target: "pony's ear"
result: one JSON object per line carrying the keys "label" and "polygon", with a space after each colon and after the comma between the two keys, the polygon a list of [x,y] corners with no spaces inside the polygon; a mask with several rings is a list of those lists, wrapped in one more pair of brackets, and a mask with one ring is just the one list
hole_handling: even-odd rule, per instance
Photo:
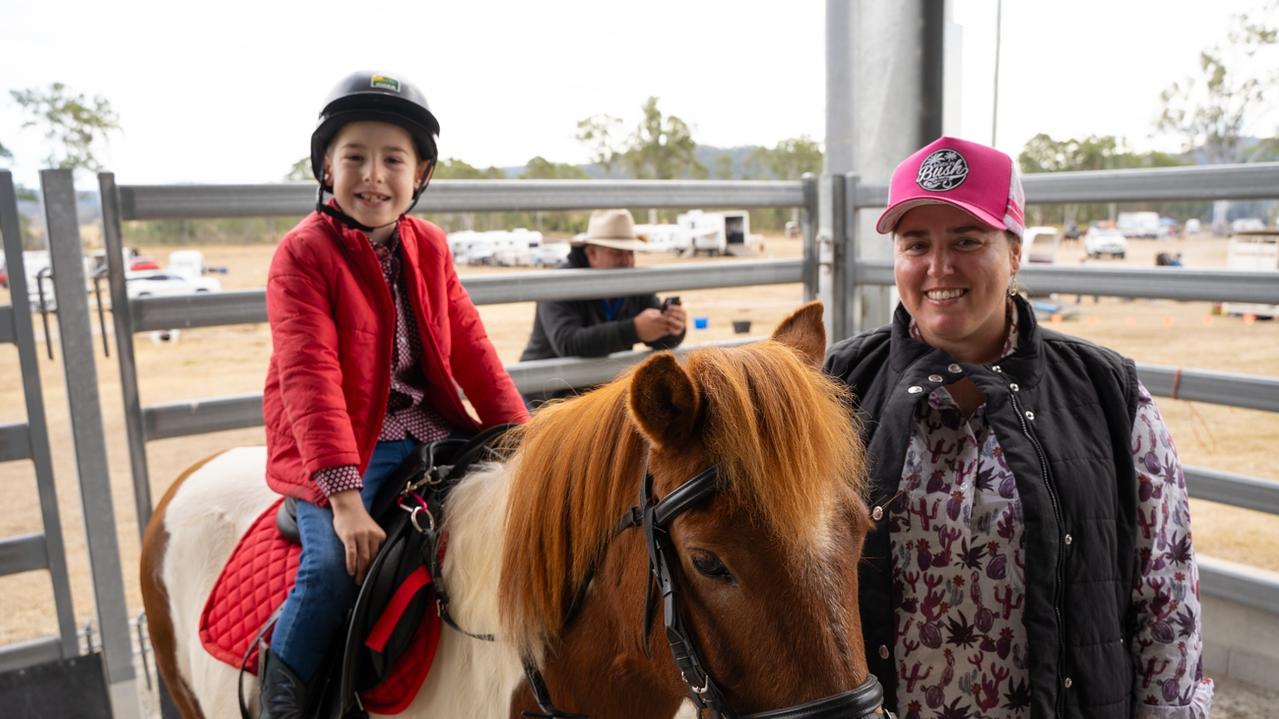
{"label": "pony's ear", "polygon": [[781,322],[774,331],[772,339],[795,349],[814,366],[820,367],[824,359],[826,348],[826,336],[823,321],[823,304],[819,301],[812,301],[802,306]]}
{"label": "pony's ear", "polygon": [[692,437],[701,402],[700,395],[691,378],[680,366],[671,353],[663,352],[650,358],[637,368],[631,382],[629,408],[641,431],[655,446],[678,449]]}

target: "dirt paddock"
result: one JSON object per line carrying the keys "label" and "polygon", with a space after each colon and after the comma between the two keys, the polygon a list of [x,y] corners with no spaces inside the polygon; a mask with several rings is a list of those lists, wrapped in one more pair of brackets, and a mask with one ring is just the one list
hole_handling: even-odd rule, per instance
{"label": "dirt paddock", "polygon": [[[1145,363],[1279,377],[1279,322],[1217,315],[1209,303],[1081,298],[1057,297],[1064,309],[1054,328],[1099,342]],[[270,352],[269,330],[262,324],[184,331],[173,341],[163,342],[144,334],[134,337],[143,403],[149,404],[260,392]],[[1279,414],[1157,398],[1184,463],[1278,481]],[[40,366],[76,615],[81,626],[92,617],[92,591],[59,345],[52,363],[41,353]],[[128,603],[132,616],[142,611],[136,575],[139,530],[136,523],[116,357],[103,358],[100,344],[95,357]],[[764,334],[802,300],[800,285],[679,291],[690,317],[707,317],[707,330],[689,330],[688,345],[733,338],[732,321],[751,320],[753,334]],[[1195,546],[1200,553],[1279,571],[1279,517],[1197,500],[1192,502]],[[0,644],[56,633],[48,574],[36,572],[0,578]],[[207,455],[230,446],[263,443],[261,427],[152,442],[147,447],[153,499],[157,499],[182,470]],[[0,463],[7,510],[0,519],[0,537],[42,531],[34,471],[29,462]],[[273,246],[202,246],[207,264],[229,269],[221,279],[225,289],[262,288]],[[1125,264],[1153,268],[1156,252],[1181,252],[1188,268],[1225,267],[1226,240],[1206,237],[1179,240],[1131,242]],[[481,306],[484,323],[504,362],[515,362],[528,336],[534,310],[532,303]],[[0,385],[0,425],[27,420],[16,347],[0,345],[0,375],[11,378]],[[763,257],[792,258],[801,254],[799,241],[769,236]],[[1056,261],[1074,265],[1084,256],[1078,242],[1061,245]],[[641,266],[684,261],[667,256],[641,256]],[[462,275],[520,269],[460,268]],[[169,248],[140,248],[162,258]],[[696,262],[734,262],[726,258],[697,258]],[[0,305],[8,304],[8,295],[0,290]],[[1091,261],[1108,267],[1119,261]]]}

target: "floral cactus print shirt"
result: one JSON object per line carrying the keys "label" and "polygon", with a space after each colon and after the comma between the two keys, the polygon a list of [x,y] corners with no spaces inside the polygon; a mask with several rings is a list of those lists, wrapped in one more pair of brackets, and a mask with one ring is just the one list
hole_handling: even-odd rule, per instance
{"label": "floral cactus print shirt", "polygon": [[[898,681],[898,716],[904,719],[995,717],[1028,717],[1030,697],[1026,634],[1022,617],[1026,583],[1022,507],[1013,477],[981,405],[967,418],[943,386],[921,403],[906,454],[899,494],[889,507]],[[1148,391],[1141,386],[1131,445],[1139,483],[1139,570],[1132,590],[1138,621],[1133,649],[1136,674],[1134,689],[1139,717],[1207,717],[1214,684],[1202,675],[1199,579],[1190,538],[1190,521],[1185,480],[1172,439]],[[1006,356],[1016,347],[1015,323],[1002,353]]]}

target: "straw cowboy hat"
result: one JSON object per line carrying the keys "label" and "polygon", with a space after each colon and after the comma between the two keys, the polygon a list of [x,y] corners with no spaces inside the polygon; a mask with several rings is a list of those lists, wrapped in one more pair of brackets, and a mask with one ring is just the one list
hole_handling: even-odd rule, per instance
{"label": "straw cowboy hat", "polygon": [[574,244],[588,244],[628,251],[647,251],[649,246],[645,238],[636,234],[632,215],[627,209],[605,209],[594,211],[590,218],[587,232],[575,239]]}

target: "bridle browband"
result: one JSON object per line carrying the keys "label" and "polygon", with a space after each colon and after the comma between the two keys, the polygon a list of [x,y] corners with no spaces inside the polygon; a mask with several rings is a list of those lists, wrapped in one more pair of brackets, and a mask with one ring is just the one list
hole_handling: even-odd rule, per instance
{"label": "bridle browband", "polygon": [[[719,492],[717,467],[704,469],[656,502],[652,495],[653,476],[648,472],[646,455],[639,505],[630,508],[622,517],[613,536],[633,527],[642,527],[648,554],[651,579],[646,596],[644,622],[644,647],[646,655],[656,604],[656,591],[661,593],[666,635],[675,662],[700,718],[706,713],[716,719],[859,719],[866,717],[893,717],[882,705],[883,690],[874,673],[854,689],[807,703],[746,715],[734,714],[707,669],[685,624],[678,597],[676,553],[669,529],[673,519]],[[524,716],[545,719],[582,719],[585,715],[560,712],[553,704],[539,670],[527,658],[523,663],[530,687],[541,713],[524,712]],[[573,605],[580,604],[584,588]]]}

